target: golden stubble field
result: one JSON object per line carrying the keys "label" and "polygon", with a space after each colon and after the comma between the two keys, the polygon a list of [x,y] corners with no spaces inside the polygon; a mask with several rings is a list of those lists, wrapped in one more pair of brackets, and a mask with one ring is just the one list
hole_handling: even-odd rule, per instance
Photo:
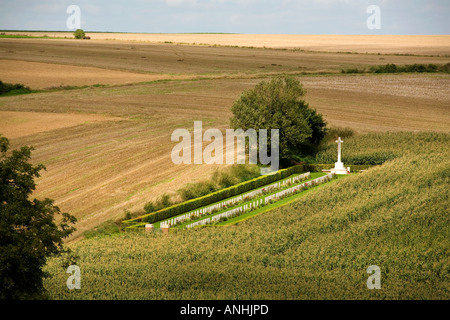
{"label": "golden stubble field", "polygon": [[[291,48],[312,51],[374,53],[434,55],[450,55],[450,35],[444,35],[297,35],[275,34],[172,34],[116,33],[86,32],[94,40],[105,40],[159,43],[165,43],[169,42],[183,44],[214,45],[227,46],[279,48]],[[35,36],[62,37],[73,38],[73,32],[5,32],[5,34],[14,34]]]}
{"label": "golden stubble field", "polygon": [[104,87],[90,87],[68,90],[51,90],[33,94],[0,98],[0,132],[10,139],[14,148],[24,145],[34,145],[33,162],[46,164],[47,169],[39,180],[35,196],[53,198],[62,210],[73,214],[79,219],[77,236],[104,221],[122,216],[125,209],[133,211],[141,209],[146,202],[155,199],[165,192],[173,193],[187,183],[208,178],[218,166],[190,165],[177,166],[172,163],[170,153],[174,144],[169,137],[175,128],[193,129],[193,121],[202,120],[204,128],[228,129],[231,106],[243,90],[250,89],[260,81],[278,74],[296,74],[308,91],[306,101],[324,115],[331,126],[350,127],[359,133],[374,131],[435,131],[448,132],[450,97],[448,93],[450,78],[447,74],[364,75],[340,75],[340,69],[391,63],[401,64],[420,63],[432,63],[443,64],[449,62],[447,57],[405,56],[379,54],[354,54],[246,48],[198,46],[99,40],[88,41],[33,39],[0,39],[0,81],[20,82],[37,89],[63,85],[77,86],[99,84],[108,85]]}
{"label": "golden stubble field", "polygon": [[1,80],[10,83],[22,83],[34,89],[48,89],[69,86],[86,86],[99,84],[106,85],[111,85],[170,79],[178,79],[182,76],[175,76],[146,74],[92,67],[84,67],[60,64],[12,60],[0,60]]}

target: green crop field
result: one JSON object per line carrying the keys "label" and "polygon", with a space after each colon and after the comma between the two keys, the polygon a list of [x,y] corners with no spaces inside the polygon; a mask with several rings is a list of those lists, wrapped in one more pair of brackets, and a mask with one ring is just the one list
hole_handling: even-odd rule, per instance
{"label": "green crop field", "polygon": [[[445,133],[405,133],[392,134],[384,133],[361,135],[346,139],[345,143],[349,146],[346,156],[375,153],[384,145],[394,156],[382,165],[320,187],[284,206],[230,226],[182,230],[165,235],[141,233],[123,233],[79,241],[70,245],[80,258],[82,290],[69,291],[66,286],[67,275],[59,259],[51,260],[46,269],[52,275],[46,282],[46,287],[53,299],[449,299],[449,249],[450,223],[448,214],[450,167],[450,135]],[[371,264],[381,268],[381,290],[369,290],[366,286],[368,275],[366,271]]]}

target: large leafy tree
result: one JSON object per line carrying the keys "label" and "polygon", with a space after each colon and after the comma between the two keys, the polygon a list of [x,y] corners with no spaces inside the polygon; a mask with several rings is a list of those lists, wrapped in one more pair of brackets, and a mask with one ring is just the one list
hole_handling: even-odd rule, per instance
{"label": "large leafy tree", "polygon": [[297,160],[309,155],[313,155],[317,150],[319,144],[326,134],[326,123],[321,114],[318,114],[315,109],[310,108],[308,104],[303,99],[306,91],[298,80],[292,77],[283,76],[275,78],[269,81],[263,81],[258,84],[252,89],[244,92],[238,100],[232,106],[232,111],[231,126],[235,129],[240,128],[244,130],[252,128],[257,130],[262,129],[279,129],[279,152],[281,161],[288,163],[292,160]]}
{"label": "large leafy tree", "polygon": [[32,299],[46,297],[43,285],[43,280],[46,274],[43,270],[48,257],[68,252],[63,243],[63,239],[71,234],[76,229],[71,225],[76,222],[76,218],[66,213],[62,213],[62,218],[58,225],[54,222],[54,214],[61,214],[60,209],[54,205],[51,199],[40,200],[34,199],[29,199],[36,186],[34,179],[40,176],[39,172],[46,167],[42,165],[34,165],[29,163],[31,156],[32,147],[25,146],[9,153],[9,140],[0,135],[0,299]]}

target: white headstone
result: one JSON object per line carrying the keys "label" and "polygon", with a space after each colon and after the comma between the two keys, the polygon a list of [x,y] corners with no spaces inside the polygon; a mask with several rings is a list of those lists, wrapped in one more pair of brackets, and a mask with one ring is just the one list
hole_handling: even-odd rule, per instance
{"label": "white headstone", "polygon": [[152,225],[154,224],[146,224],[145,227],[145,231],[148,232],[152,231],[154,226]]}

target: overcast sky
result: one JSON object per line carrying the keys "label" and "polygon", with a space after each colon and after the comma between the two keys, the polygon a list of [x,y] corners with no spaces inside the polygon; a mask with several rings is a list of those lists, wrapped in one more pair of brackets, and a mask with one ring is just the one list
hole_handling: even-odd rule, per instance
{"label": "overcast sky", "polygon": [[[30,30],[69,31],[65,22],[70,15],[66,12],[69,5],[78,5],[81,12],[81,28],[89,31],[164,33],[221,32],[225,33],[266,34],[450,34],[450,0],[128,0],[124,1],[106,0],[61,0],[0,0],[0,30]],[[366,13],[369,5],[377,5],[380,9],[380,29],[371,29],[367,28],[367,21],[374,12]]]}

